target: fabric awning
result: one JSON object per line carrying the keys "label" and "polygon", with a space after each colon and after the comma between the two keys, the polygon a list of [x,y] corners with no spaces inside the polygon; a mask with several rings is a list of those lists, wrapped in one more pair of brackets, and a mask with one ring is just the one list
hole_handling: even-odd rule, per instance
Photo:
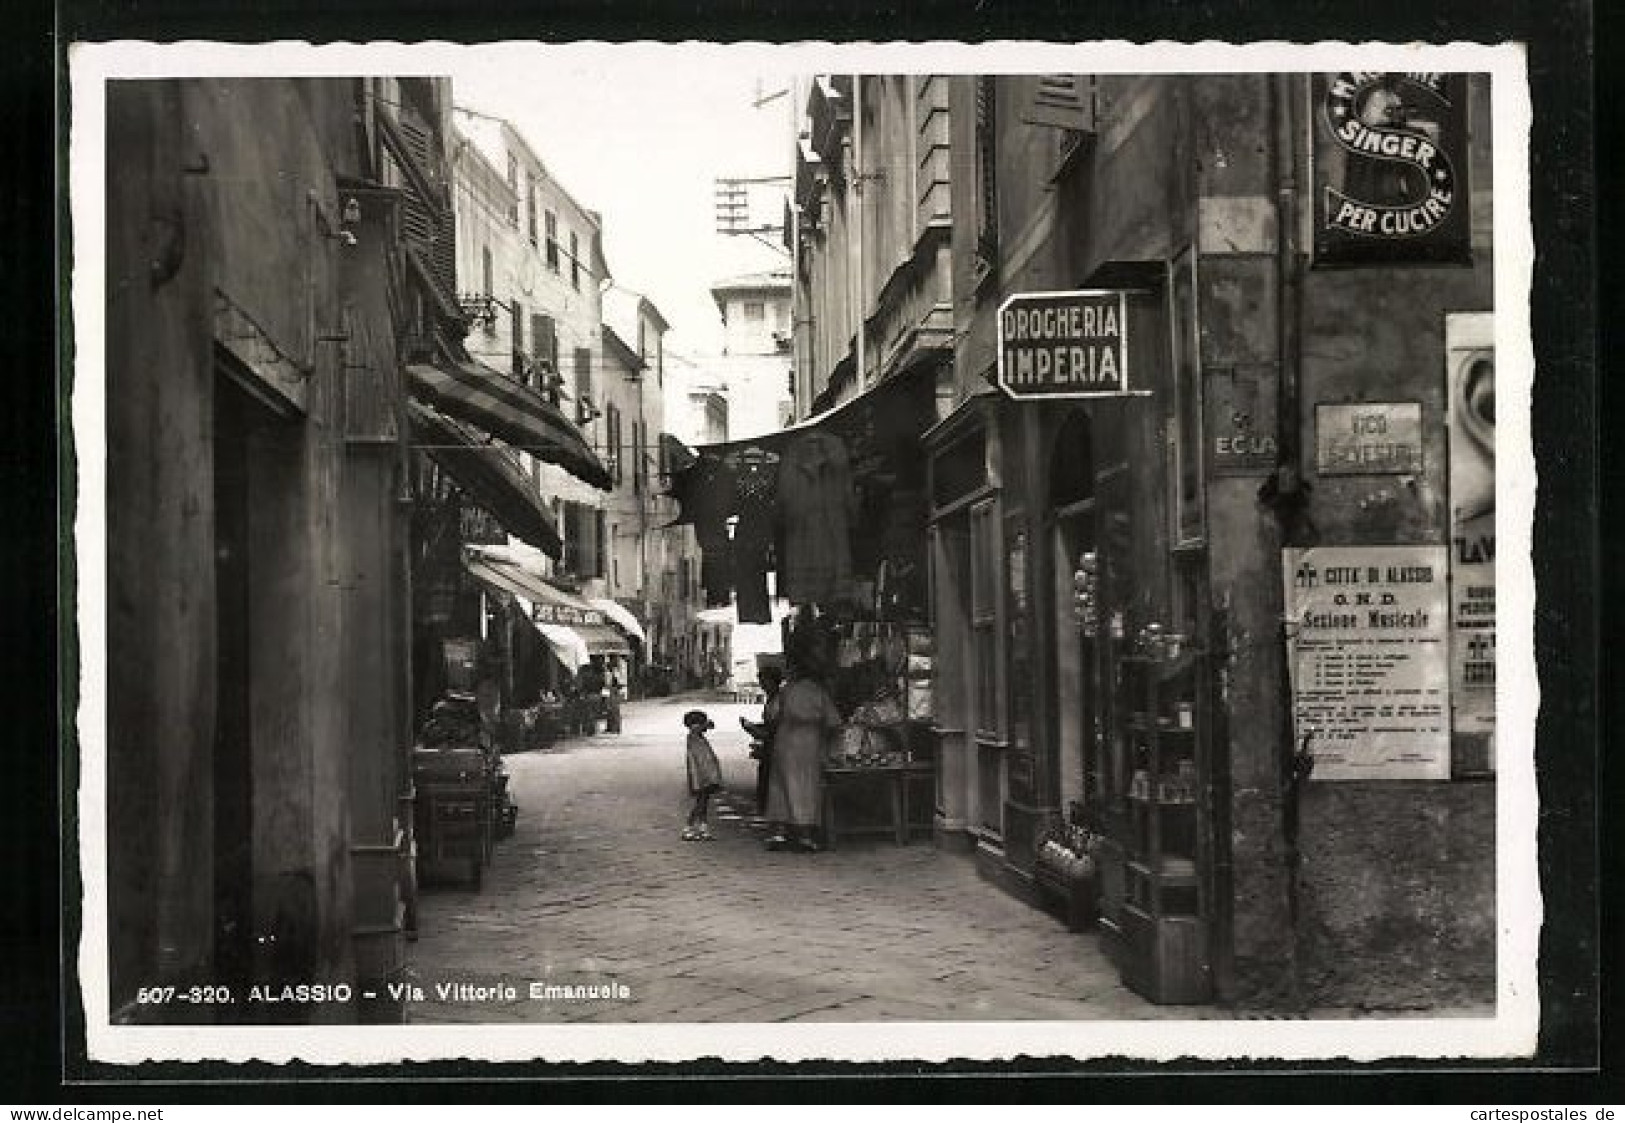
{"label": "fabric awning", "polygon": [[513,447],[557,465],[592,486],[608,490],[612,485],[610,474],[579,429],[561,411],[538,392],[476,361],[408,365],[406,369],[412,394],[444,413],[486,431]]}
{"label": "fabric awning", "polygon": [[591,654],[630,657],[631,651],[626,636],[617,630],[607,625],[590,625],[580,624],[571,626],[582,638]]}
{"label": "fabric awning", "polygon": [[560,663],[573,672],[590,662],[590,653],[584,640],[571,628],[561,625],[542,624],[532,621],[533,625],[553,651]]}
{"label": "fabric awning", "polygon": [[550,583],[544,575],[500,547],[465,547],[464,567],[479,580],[519,597],[530,606],[528,616],[558,653],[576,655],[583,649],[589,655],[631,655],[626,637],[603,621],[603,612],[587,601]]}
{"label": "fabric awning", "polygon": [[588,603],[603,612],[610,622],[641,643],[647,644],[647,636],[640,621],[632,611],[614,600],[603,598],[589,598]]}
{"label": "fabric awning", "polygon": [[538,496],[511,454],[481,439],[476,433],[420,403],[408,401],[407,405],[413,437],[473,499],[499,521],[508,532],[555,558],[562,554],[562,540],[547,504]]}

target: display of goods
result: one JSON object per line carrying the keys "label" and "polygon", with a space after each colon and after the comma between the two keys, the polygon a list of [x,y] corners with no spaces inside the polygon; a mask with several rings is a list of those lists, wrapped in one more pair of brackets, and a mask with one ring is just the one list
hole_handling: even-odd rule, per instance
{"label": "display of goods", "polygon": [[908,757],[904,752],[892,750],[878,752],[870,751],[842,757],[838,762],[839,767],[852,768],[876,768],[900,766],[908,762]]}
{"label": "display of goods", "polygon": [[480,740],[480,725],[477,715],[472,717],[453,712],[447,712],[432,717],[424,724],[419,740],[424,747],[435,749],[460,746],[477,747]]}

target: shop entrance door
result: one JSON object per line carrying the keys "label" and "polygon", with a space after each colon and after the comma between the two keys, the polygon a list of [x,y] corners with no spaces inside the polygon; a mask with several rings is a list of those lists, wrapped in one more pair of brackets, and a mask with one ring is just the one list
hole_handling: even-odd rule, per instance
{"label": "shop entrance door", "polygon": [[1097,820],[1101,795],[1099,775],[1101,724],[1098,702],[1098,655],[1096,625],[1090,599],[1083,586],[1094,577],[1086,569],[1095,563],[1094,500],[1082,501],[1056,512],[1051,545],[1056,579],[1055,602],[1062,610],[1056,614],[1054,634],[1057,704],[1054,709],[1056,724],[1052,743],[1057,746],[1055,786],[1062,810],[1072,817],[1076,803],[1087,821]]}
{"label": "shop entrance door", "polygon": [[1050,757],[1052,770],[1050,791],[1056,793],[1059,809],[1069,816],[1080,810],[1087,822],[1098,823],[1102,790],[1099,776],[1103,722],[1099,683],[1098,606],[1095,587],[1099,566],[1096,526],[1095,463],[1090,417],[1079,408],[1061,424],[1049,465],[1049,532],[1055,606],[1051,640],[1056,682],[1050,743],[1057,747]]}

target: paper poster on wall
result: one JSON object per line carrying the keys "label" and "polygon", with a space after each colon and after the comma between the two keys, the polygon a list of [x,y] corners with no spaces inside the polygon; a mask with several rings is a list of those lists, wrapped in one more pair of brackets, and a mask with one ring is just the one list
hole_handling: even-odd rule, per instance
{"label": "paper poster on wall", "polygon": [[1493,767],[1492,749],[1495,726],[1496,654],[1495,391],[1493,320],[1491,313],[1457,313],[1446,315],[1447,403],[1449,442],[1449,496],[1451,508],[1452,699],[1456,734],[1485,739],[1482,767]]}
{"label": "paper poster on wall", "polygon": [[1449,639],[1448,550],[1441,546],[1330,546],[1282,551],[1296,742],[1307,745],[1314,758],[1313,780],[1410,780],[1450,778]]}

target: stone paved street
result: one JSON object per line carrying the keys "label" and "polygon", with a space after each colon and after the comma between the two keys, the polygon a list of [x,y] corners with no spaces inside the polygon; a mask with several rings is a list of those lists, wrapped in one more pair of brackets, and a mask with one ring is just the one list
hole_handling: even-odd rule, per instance
{"label": "stone paved street", "polygon": [[[749,817],[755,768],[737,718],[759,709],[682,697],[634,703],[626,708],[625,733],[570,740],[550,749],[506,758],[520,812],[516,834],[499,845],[480,892],[452,882],[428,886],[420,897],[419,937],[408,955],[425,1000],[408,1004],[408,1020],[419,1022],[586,1021],[796,1021],[1083,1019],[1207,1016],[1205,1009],[1155,1007],[1125,989],[1089,934],[1077,934],[979,878],[970,859],[938,851],[923,839],[901,848],[888,841],[844,841],[836,851],[807,855],[766,852]],[[711,714],[728,790],[713,843],[679,840],[687,806],[681,713],[698,703]],[[625,985],[630,997],[605,1002],[532,999],[532,982],[565,986]],[[438,1000],[435,983],[513,984],[518,996],[509,1000]]]}

